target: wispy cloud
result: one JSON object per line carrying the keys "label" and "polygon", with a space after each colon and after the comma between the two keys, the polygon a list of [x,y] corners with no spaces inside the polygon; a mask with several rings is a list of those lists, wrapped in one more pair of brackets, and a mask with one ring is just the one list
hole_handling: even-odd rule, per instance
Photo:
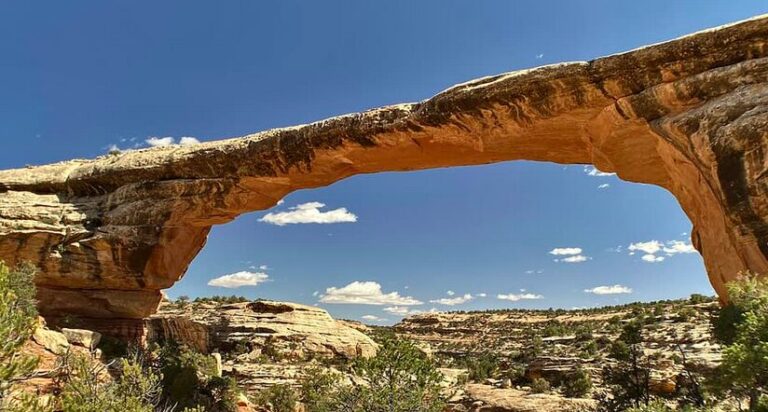
{"label": "wispy cloud", "polygon": [[320,302],[324,303],[341,304],[384,305],[405,306],[420,305],[424,303],[410,296],[402,296],[397,292],[384,293],[380,284],[372,281],[355,281],[341,288],[334,287],[327,288],[324,294],[320,298]]}
{"label": "wispy cloud", "polygon": [[615,174],[616,173],[603,172],[599,170],[593,166],[585,166],[583,170],[587,175],[595,177],[601,177],[614,176]]}
{"label": "wispy cloud", "polygon": [[600,185],[596,188],[601,189],[606,189],[610,187],[610,184],[606,183]]}
{"label": "wispy cloud", "polygon": [[560,248],[555,248],[548,252],[550,254],[558,256],[565,255],[577,255],[582,253],[582,248],[576,247],[558,247]]}
{"label": "wispy cloud", "polygon": [[327,211],[321,211],[326,205],[319,202],[309,202],[292,207],[288,211],[278,212],[270,212],[258,220],[262,222],[279,226],[284,226],[290,224],[307,224],[311,223],[318,224],[349,223],[357,222],[358,217],[344,208],[340,208]]}
{"label": "wispy cloud", "polygon": [[646,254],[641,257],[643,261],[651,263],[657,263],[661,262],[665,260],[665,257],[661,256],[657,256],[652,254]]}
{"label": "wispy cloud", "polygon": [[[432,300],[428,302],[438,304],[449,306],[453,306],[463,304],[469,302],[475,298],[470,294],[463,294],[465,295],[454,297],[448,298],[444,298]],[[454,295],[449,295],[452,296]]]}
{"label": "wispy cloud", "polygon": [[580,263],[585,262],[592,259],[592,258],[587,256],[581,255],[573,255],[575,256],[569,256],[561,259],[557,259],[553,260],[556,262],[571,263]]}
{"label": "wispy cloud", "polygon": [[360,318],[366,321],[373,322],[384,322],[388,320],[386,318],[382,318],[374,315],[364,315]]}
{"label": "wispy cloud", "polygon": [[247,286],[256,286],[269,280],[269,276],[265,273],[261,272],[256,272],[243,271],[226,275],[210,280],[207,285],[211,286],[229,288],[237,288]]}
{"label": "wispy cloud", "polygon": [[521,293],[517,294],[512,293],[508,294],[498,294],[496,299],[511,301],[515,302],[522,300],[536,300],[543,299],[542,295],[530,293]]}
{"label": "wispy cloud", "polygon": [[622,285],[616,284],[617,285],[605,286],[598,286],[591,289],[585,289],[584,292],[599,295],[625,294],[629,294],[634,291],[630,288]]}

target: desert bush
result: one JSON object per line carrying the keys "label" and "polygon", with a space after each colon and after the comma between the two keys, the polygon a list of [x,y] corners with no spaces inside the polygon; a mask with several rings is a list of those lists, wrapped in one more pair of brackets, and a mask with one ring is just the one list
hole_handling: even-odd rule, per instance
{"label": "desert bush", "polygon": [[110,376],[109,366],[96,361],[85,355],[63,357],[60,366],[61,405],[65,412],[153,412],[161,402],[161,392],[160,377],[150,369],[145,366],[138,357],[116,361],[115,376]]}
{"label": "desert bush", "polygon": [[566,379],[563,382],[562,389],[564,396],[572,398],[581,398],[586,396],[592,389],[592,382],[590,374],[583,369],[579,368],[574,372],[568,375]]}
{"label": "desert bush", "polygon": [[441,412],[446,404],[440,388],[442,376],[437,369],[436,364],[423,353],[412,341],[398,337],[386,336],[379,339],[380,346],[377,355],[369,359],[358,359],[352,369],[354,374],[365,382],[365,385],[355,385],[341,388],[336,395],[334,411],[399,412],[417,411],[424,412]]}
{"label": "desert bush", "polygon": [[227,412],[235,410],[238,392],[235,381],[230,378],[217,376],[216,365],[215,361],[212,357],[195,352],[184,346],[168,342],[156,355],[158,371],[162,378],[162,396],[167,402],[184,407],[203,407],[210,412]]}
{"label": "desert bush", "polygon": [[470,357],[464,358],[457,362],[456,366],[467,369],[469,380],[475,382],[481,382],[489,378],[493,378],[498,372],[498,358],[494,355],[490,353],[481,353]]}
{"label": "desert bush", "polygon": [[307,369],[300,380],[300,395],[301,401],[309,411],[318,412],[330,412],[334,410],[333,396],[339,385],[341,378],[338,374],[328,371],[316,366]]}
{"label": "desert bush", "polygon": [[612,343],[609,350],[609,356],[615,359],[620,361],[624,361],[629,360],[630,356],[630,350],[629,345],[625,342],[621,340],[617,340]]}
{"label": "desert bush", "polygon": [[254,400],[257,405],[269,408],[270,412],[294,412],[299,399],[295,391],[289,385],[283,384],[279,384],[270,387],[259,392],[254,398]]}
{"label": "desert bush", "polygon": [[532,393],[545,393],[550,391],[551,387],[550,383],[546,380],[542,378],[534,378],[530,385]]}
{"label": "desert bush", "polygon": [[710,383],[713,390],[721,396],[729,396],[738,400],[747,399],[749,411],[760,411],[768,401],[768,278],[745,273],[738,280],[727,283],[729,304],[721,310],[720,316],[715,321],[716,336],[725,344],[722,361]]}
{"label": "desert bush", "polygon": [[32,280],[34,276],[34,269],[26,265],[12,271],[0,261],[0,343],[0,404],[0,410],[7,410],[28,411],[37,410],[37,402],[33,399],[16,399],[11,405],[11,393],[15,384],[29,376],[39,363],[36,357],[24,355],[20,352],[22,348],[32,335],[36,326],[35,288]]}

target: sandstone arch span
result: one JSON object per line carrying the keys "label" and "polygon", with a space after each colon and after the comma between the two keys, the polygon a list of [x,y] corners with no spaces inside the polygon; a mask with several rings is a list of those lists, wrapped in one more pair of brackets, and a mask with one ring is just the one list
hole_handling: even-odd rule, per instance
{"label": "sandstone arch span", "polygon": [[616,172],[623,180],[658,185],[673,193],[693,223],[692,242],[703,255],[712,285],[724,297],[724,282],[746,269],[768,274],[768,17],[761,17],[617,55],[586,62],[567,63],[488,77],[455,86],[425,101],[386,107],[309,124],[193,146],[149,149],[98,158],[0,172],[0,258],[13,263],[28,259],[42,268],[37,280],[42,314],[53,316],[69,313],[93,319],[139,319],[154,312],[162,290],[180,279],[202,246],[212,225],[224,223],[245,212],[267,209],[292,190],[323,186],[356,174],[481,164],[520,159],[573,164],[595,164],[600,170]]}

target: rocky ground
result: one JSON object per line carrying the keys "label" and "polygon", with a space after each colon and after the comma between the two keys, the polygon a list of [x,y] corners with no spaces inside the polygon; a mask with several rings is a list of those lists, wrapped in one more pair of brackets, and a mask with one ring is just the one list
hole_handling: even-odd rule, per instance
{"label": "rocky ground", "polygon": [[[651,387],[659,395],[670,395],[675,392],[678,376],[684,372],[684,364],[697,370],[712,369],[720,359],[719,346],[713,342],[709,318],[718,306],[715,301],[699,297],[695,300],[646,303],[586,310],[551,310],[545,311],[513,310],[478,312],[425,313],[409,317],[393,327],[369,327],[357,322],[334,319],[323,309],[291,303],[270,301],[242,301],[233,298],[163,303],[160,312],[146,321],[147,340],[151,342],[175,341],[220,360],[219,372],[234,377],[247,395],[254,395],[265,388],[282,384],[296,386],[305,371],[313,367],[330,368],[342,372],[354,358],[373,356],[378,348],[373,336],[388,331],[413,340],[441,366],[452,411],[582,411],[595,409],[596,402],[593,398],[605,389],[601,378],[603,369],[616,363],[611,347],[627,323],[638,322],[643,325],[643,350],[652,368]],[[42,358],[37,377],[26,384],[27,389],[43,395],[50,393],[57,357],[69,351],[91,352],[98,356],[109,348],[98,333],[75,329],[49,329],[41,324],[26,350]],[[577,369],[585,371],[593,383],[592,390],[577,397],[565,397],[563,383]],[[547,381],[546,388],[534,387],[533,381]]]}
{"label": "rocky ground", "polygon": [[[210,301],[166,303],[149,322],[150,338],[155,340],[172,339],[203,351],[221,353],[224,373],[234,375],[247,392],[255,392],[275,384],[295,385],[309,365],[319,365],[341,369],[356,356],[372,356],[377,349],[372,337],[378,332],[392,332],[414,340],[442,366],[454,411],[581,411],[595,408],[594,396],[604,390],[601,377],[603,368],[617,363],[611,353],[611,346],[627,323],[637,321],[643,324],[643,349],[652,368],[651,385],[654,392],[663,395],[674,394],[678,377],[684,370],[683,363],[698,370],[710,369],[719,362],[719,346],[713,342],[709,318],[719,305],[709,298],[698,297],[694,300],[657,302],[584,310],[513,310],[478,312],[425,313],[409,317],[393,327],[369,327],[356,322],[333,319],[322,309],[289,303],[268,301],[226,303]],[[592,390],[578,398],[567,398],[560,386],[576,368],[588,372],[593,384]],[[531,383],[538,378],[547,381],[551,388],[544,390],[531,388]]]}
{"label": "rocky ground", "polygon": [[[595,403],[590,400],[566,398],[558,387],[576,369],[584,370],[591,376],[593,390],[582,397],[589,398],[604,390],[601,378],[603,369],[616,363],[611,354],[611,344],[617,340],[625,324],[638,320],[643,326],[643,350],[652,368],[651,385],[653,391],[661,395],[674,395],[678,376],[684,372],[683,362],[697,370],[712,369],[720,360],[719,346],[713,342],[709,318],[718,306],[713,300],[699,298],[695,302],[690,300],[639,304],[586,310],[559,310],[539,311],[517,310],[484,312],[424,313],[407,318],[393,328],[400,335],[419,341],[446,367],[471,369],[486,363],[485,370],[473,372],[475,381],[465,386],[454,399],[459,403],[496,411],[561,411],[590,409]],[[530,383],[537,378],[546,380],[552,388],[538,395],[531,389]]]}

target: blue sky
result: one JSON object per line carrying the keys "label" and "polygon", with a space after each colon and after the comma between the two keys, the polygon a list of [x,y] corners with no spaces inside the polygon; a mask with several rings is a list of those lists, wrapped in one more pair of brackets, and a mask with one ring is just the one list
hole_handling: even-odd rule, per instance
{"label": "blue sky", "polygon": [[[764,1],[646,1],[642,2],[574,1],[259,1],[208,2],[204,1],[124,2],[82,1],[56,2],[14,1],[0,3],[0,169],[103,154],[113,145],[127,149],[155,138],[188,136],[205,141],[306,122],[388,104],[424,99],[451,85],[477,77],[556,62],[582,60],[618,52],[767,12]],[[622,182],[612,176],[590,176],[583,167],[517,162],[489,166],[358,176],[325,188],[293,193],[271,212],[286,212],[299,205],[316,219],[357,220],[343,223],[274,225],[261,220],[267,212],[256,212],[214,229],[207,245],[183,280],[169,292],[170,296],[231,294],[322,304],[336,316],[359,319],[366,315],[395,321],[406,310],[503,308],[508,307],[578,307],[684,296],[693,292],[712,293],[699,256],[686,250],[690,223],[672,197],[660,188]],[[252,272],[244,278],[259,285],[230,289],[206,285],[211,279],[238,272]],[[629,245],[656,240],[664,244],[645,243],[630,256]],[[664,261],[651,263],[641,257],[649,254]],[[352,301],[378,304],[326,303]]]}

